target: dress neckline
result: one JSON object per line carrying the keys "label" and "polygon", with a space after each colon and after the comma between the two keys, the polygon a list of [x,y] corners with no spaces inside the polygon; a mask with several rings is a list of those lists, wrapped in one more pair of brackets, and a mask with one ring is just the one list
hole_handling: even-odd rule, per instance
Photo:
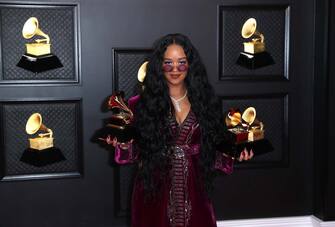
{"label": "dress neckline", "polygon": [[192,108],[190,108],[185,118],[182,122],[178,123],[178,122],[175,115],[174,114],[173,118],[176,123],[178,127],[182,127],[189,117],[192,110],[190,109]]}

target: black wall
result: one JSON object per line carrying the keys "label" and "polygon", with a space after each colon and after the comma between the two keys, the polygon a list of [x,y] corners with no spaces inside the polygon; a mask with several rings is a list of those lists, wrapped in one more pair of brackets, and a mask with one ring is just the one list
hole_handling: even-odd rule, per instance
{"label": "black wall", "polygon": [[335,159],[334,153],[332,152],[333,148],[332,140],[334,142],[334,133],[332,129],[332,125],[334,124],[334,120],[332,116],[334,116],[335,112],[334,97],[335,97],[334,92],[334,80],[333,76],[335,72],[335,67],[333,63],[335,59],[335,55],[334,54],[335,50],[335,46],[333,41],[335,37],[335,16],[334,14],[335,10],[335,6],[334,2],[329,1],[330,5],[329,10],[330,14],[329,33],[328,38],[329,36],[329,47],[328,51],[329,57],[328,63],[329,69],[328,73],[329,83],[330,88],[329,89],[329,109],[330,107],[329,116],[329,124],[330,128],[328,129],[329,141],[328,143],[329,145],[328,149],[329,155],[327,162],[329,168],[328,172],[327,187],[327,196],[324,201],[327,201],[327,209],[326,216],[331,220],[335,220],[335,197],[333,193],[335,188],[335,184],[334,179],[335,169],[333,164]]}
{"label": "black wall", "polygon": [[[102,120],[111,115],[102,110],[102,104],[119,82],[115,78],[115,49],[122,50],[148,50],[155,39],[165,34],[180,32],[189,36],[199,51],[206,66],[211,82],[224,105],[258,105],[270,130],[268,134],[276,145],[273,153],[236,166],[234,175],[218,177],[213,197],[217,219],[261,218],[279,216],[316,215],[327,220],[335,220],[334,194],[334,155],[332,149],[333,135],[332,131],[334,107],[333,100],[334,46],[331,41],[334,37],[334,4],[330,1],[303,0],[205,1],[199,0],[171,1],[155,0],[83,0],[66,2],[78,9],[78,52],[75,57],[79,64],[78,77],[68,83],[63,81],[35,83],[33,79],[25,83],[18,81],[8,84],[0,84],[1,127],[5,127],[2,115],[6,115],[6,104],[28,100],[80,100],[80,121],[78,137],[78,165],[74,166],[74,175],[67,168],[65,173],[58,173],[57,169],[51,171],[51,176],[34,174],[29,177],[5,177],[0,183],[0,227],[42,226],[126,226],[130,217],[125,216],[128,206],[129,189],[124,182],[129,182],[129,167],[118,167],[111,160],[110,152],[90,141],[94,132],[102,126]],[[284,20],[275,21],[286,30],[286,34],[277,34],[284,42],[280,61],[283,67],[261,71],[261,77],[256,71],[242,78],[226,78],[220,74],[225,50],[220,39],[225,23],[219,14],[230,15],[228,9],[242,13],[252,11],[262,15],[263,10],[278,10],[285,13]],[[2,171],[6,174],[6,168],[10,165],[4,157],[11,152],[10,148],[5,149],[6,131],[1,130],[0,141]],[[7,1],[0,4],[28,5],[35,8],[40,3],[27,1]],[[67,5],[62,1],[42,1],[41,5]],[[4,55],[0,61],[4,64]]]}
{"label": "black wall", "polygon": [[315,162],[315,203],[314,210],[316,215],[325,220],[334,220],[335,214],[335,198],[332,192],[334,191],[334,175],[335,171],[333,163],[334,159],[333,147],[334,135],[333,129],[334,121],[332,116],[334,115],[334,80],[333,76],[334,72],[334,65],[333,63],[335,58],[334,53],[335,47],[332,41],[335,36],[335,17],[334,13],[335,5],[332,1],[318,1],[316,5],[316,20],[317,28],[315,38],[316,55],[315,74],[315,117],[314,121],[315,127],[315,142],[314,146]]}

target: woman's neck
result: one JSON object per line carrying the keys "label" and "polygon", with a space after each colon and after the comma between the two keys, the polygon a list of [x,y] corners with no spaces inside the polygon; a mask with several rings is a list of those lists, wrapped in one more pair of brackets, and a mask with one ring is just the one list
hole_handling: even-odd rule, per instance
{"label": "woman's neck", "polygon": [[169,92],[170,96],[176,99],[183,97],[185,95],[186,91],[187,90],[185,86],[173,86],[169,87]]}

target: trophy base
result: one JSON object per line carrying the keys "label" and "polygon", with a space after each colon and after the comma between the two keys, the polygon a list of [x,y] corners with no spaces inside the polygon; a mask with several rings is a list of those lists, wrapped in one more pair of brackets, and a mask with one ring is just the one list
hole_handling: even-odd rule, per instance
{"label": "trophy base", "polygon": [[243,52],[241,52],[236,62],[236,64],[249,69],[256,69],[262,67],[264,67],[270,65],[275,64],[275,63],[272,57],[268,52],[264,51],[264,52],[254,54]]}
{"label": "trophy base", "polygon": [[253,42],[246,42],[242,43],[244,44],[244,52],[253,54],[260,53],[265,51],[265,43],[261,42],[257,41],[259,42],[255,42],[251,41]]}
{"label": "trophy base", "polygon": [[66,160],[66,159],[60,150],[61,149],[59,149],[55,147],[51,147],[53,148],[49,148],[42,150],[35,150],[37,149],[28,148],[24,151],[20,159],[23,162],[33,166],[40,167],[52,164],[58,162]]}
{"label": "trophy base", "polygon": [[29,141],[29,145],[31,149],[34,149],[39,151],[41,150],[45,150],[45,149],[53,147],[53,138],[46,138],[42,137],[44,138],[30,138]]}
{"label": "trophy base", "polygon": [[250,142],[258,140],[264,139],[264,130],[260,129],[250,129],[248,135],[248,141]]}
{"label": "trophy base", "polygon": [[26,46],[26,53],[30,55],[37,56],[47,55],[51,53],[51,44],[45,43],[27,43]]}
{"label": "trophy base", "polygon": [[230,140],[235,144],[241,143],[247,141],[248,141],[248,136],[249,132],[247,130],[240,128],[230,128],[232,129],[228,129],[228,133],[230,133]]}
{"label": "trophy base", "polygon": [[56,55],[50,54],[38,56],[31,55],[26,53],[27,54],[22,55],[21,59],[20,60],[17,64],[17,66],[33,72],[37,73],[57,68],[63,67],[62,63]]}

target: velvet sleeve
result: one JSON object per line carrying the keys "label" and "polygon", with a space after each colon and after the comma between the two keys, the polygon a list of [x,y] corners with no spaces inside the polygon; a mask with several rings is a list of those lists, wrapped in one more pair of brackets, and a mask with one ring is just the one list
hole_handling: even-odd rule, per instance
{"label": "velvet sleeve", "polygon": [[217,147],[215,165],[215,169],[219,170],[227,174],[231,174],[233,171],[234,162],[234,158],[236,154],[236,147],[232,142],[231,144],[232,139],[229,134],[226,130],[226,133],[224,133],[222,142]]}
{"label": "velvet sleeve", "polygon": [[231,156],[227,155],[224,153],[218,151],[216,152],[215,169],[216,169],[221,171],[227,174],[231,174],[233,171],[234,160]]}
{"label": "velvet sleeve", "polygon": [[121,164],[130,164],[135,162],[138,158],[138,154],[134,148],[133,142],[127,142],[129,143],[117,144],[115,148],[114,159],[116,163]]}

